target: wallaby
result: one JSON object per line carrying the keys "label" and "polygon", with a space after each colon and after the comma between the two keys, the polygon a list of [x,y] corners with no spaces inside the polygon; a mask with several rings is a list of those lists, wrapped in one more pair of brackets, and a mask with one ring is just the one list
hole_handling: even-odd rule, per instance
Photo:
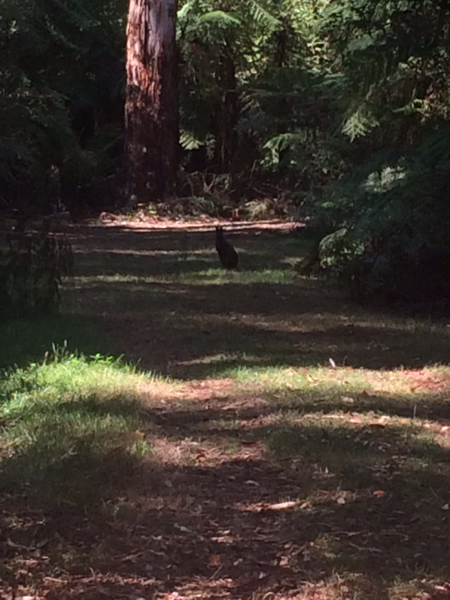
{"label": "wallaby", "polygon": [[238,264],[238,255],[236,251],[232,245],[225,239],[222,227],[216,227],[216,249],[218,253],[220,261],[222,265],[226,269],[235,269]]}

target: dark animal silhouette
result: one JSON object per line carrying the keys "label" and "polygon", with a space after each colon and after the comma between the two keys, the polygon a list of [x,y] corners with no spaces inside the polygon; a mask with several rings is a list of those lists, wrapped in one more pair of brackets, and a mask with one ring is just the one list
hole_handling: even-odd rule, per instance
{"label": "dark animal silhouette", "polygon": [[232,245],[225,239],[222,227],[216,227],[216,249],[218,253],[220,261],[222,265],[226,269],[235,269],[238,264],[238,255],[236,251]]}

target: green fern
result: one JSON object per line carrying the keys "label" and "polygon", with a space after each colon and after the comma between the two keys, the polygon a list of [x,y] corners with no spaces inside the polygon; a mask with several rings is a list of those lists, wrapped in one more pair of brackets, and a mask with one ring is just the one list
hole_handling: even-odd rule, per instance
{"label": "green fern", "polygon": [[204,14],[199,16],[197,22],[199,26],[205,23],[210,24],[216,25],[221,28],[232,27],[240,27],[241,23],[240,19],[233,15],[225,12],[221,10],[216,10]]}
{"label": "green fern", "polygon": [[254,19],[255,23],[259,25],[262,25],[272,30],[274,30],[279,27],[280,21],[269,12],[263,5],[262,1],[250,0],[246,0],[246,2],[251,18]]}
{"label": "green fern", "polygon": [[185,150],[194,150],[199,148],[205,144],[193,133],[185,130],[181,130],[180,133],[180,139],[179,139],[181,147]]}
{"label": "green fern", "polygon": [[372,112],[370,110],[367,104],[361,104],[353,109],[350,115],[345,120],[342,129],[343,133],[349,137],[353,142],[356,138],[366,136],[371,130],[379,125],[379,123]]}

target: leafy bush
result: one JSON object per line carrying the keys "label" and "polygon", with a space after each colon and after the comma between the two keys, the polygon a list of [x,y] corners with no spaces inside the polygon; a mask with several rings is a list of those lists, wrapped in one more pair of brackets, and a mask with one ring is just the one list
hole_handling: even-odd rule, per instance
{"label": "leafy bush", "polygon": [[361,255],[348,263],[343,271],[344,278],[349,286],[351,296],[361,304],[417,304],[435,302],[450,298],[450,249],[441,248],[420,242],[417,237],[397,234],[378,248],[372,246]]}
{"label": "leafy bush", "polygon": [[409,147],[380,153],[335,186],[316,210],[316,220],[333,232],[322,239],[320,246],[320,260],[322,265],[339,273],[350,287],[351,294],[360,302],[391,303],[420,303],[450,298],[450,244],[447,233],[450,220],[450,208],[447,200],[450,187],[450,145],[448,141],[448,128],[440,127],[438,131],[425,136],[421,142]]}
{"label": "leafy bush", "polygon": [[53,189],[50,174],[55,166],[60,174],[61,193],[67,206],[75,210],[78,203],[96,208],[111,203],[110,178],[117,170],[121,147],[123,104],[125,81],[123,48],[124,44],[126,8],[121,2],[89,2],[77,0],[69,4],[25,0],[19,5],[12,0],[3,0],[0,4],[0,50],[2,57],[0,68],[0,208],[28,209],[30,204],[40,204],[41,212],[48,208],[48,201]]}

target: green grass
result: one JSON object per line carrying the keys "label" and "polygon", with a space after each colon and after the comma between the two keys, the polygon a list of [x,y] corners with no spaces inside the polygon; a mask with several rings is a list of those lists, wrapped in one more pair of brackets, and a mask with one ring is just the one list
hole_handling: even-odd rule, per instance
{"label": "green grass", "polygon": [[180,261],[179,269],[164,275],[146,275],[114,274],[76,277],[75,281],[80,285],[87,286],[94,284],[117,284],[124,283],[144,286],[153,283],[167,283],[174,282],[199,286],[228,284],[247,285],[257,283],[280,284],[290,284],[295,281],[296,275],[289,264],[284,268],[257,270],[246,270],[226,271],[221,268],[195,268],[191,274],[186,266],[195,262],[186,258],[186,262]]}
{"label": "green grass", "polygon": [[0,421],[1,425],[0,446],[0,468],[3,493],[28,493],[31,489],[36,500],[53,504],[66,504],[82,507],[97,502],[113,491],[115,495],[137,466],[139,456],[151,449],[140,436],[142,406],[140,400],[143,386],[151,383],[151,378],[137,373],[134,369],[110,358],[97,356],[90,359],[57,351],[53,357],[27,367],[8,370],[0,381]]}

